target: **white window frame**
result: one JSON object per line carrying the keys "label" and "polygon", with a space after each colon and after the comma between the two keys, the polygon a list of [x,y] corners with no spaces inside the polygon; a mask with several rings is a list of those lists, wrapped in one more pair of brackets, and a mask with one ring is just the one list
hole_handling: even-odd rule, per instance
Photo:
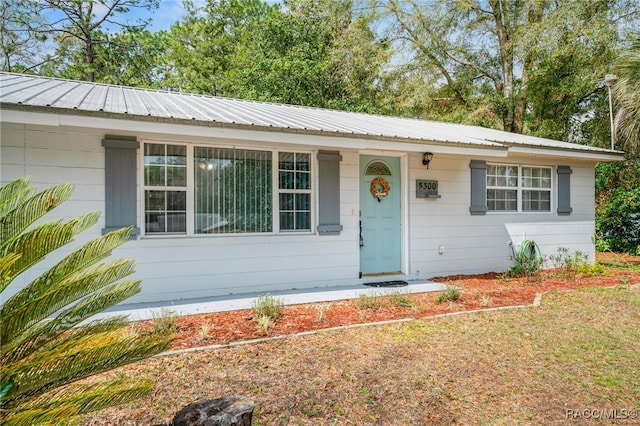
{"label": "white window frame", "polygon": [[[141,234],[151,236],[183,236],[189,234],[190,210],[190,204],[192,204],[189,188],[189,181],[192,180],[191,174],[191,166],[189,160],[190,151],[189,146],[183,143],[170,143],[151,141],[142,144],[140,163],[141,161],[141,191],[142,219]],[[170,145],[177,146],[184,146],[186,151],[185,180],[185,186],[154,186],[146,184],[145,151],[147,145],[164,145],[166,150],[166,146]],[[185,232],[159,232],[147,233],[146,226],[147,211],[146,206],[146,191],[166,191],[186,192],[185,201],[186,205],[185,216]]]}
{"label": "white window frame", "polygon": [[[141,183],[140,187],[141,223],[141,236],[148,238],[190,237],[205,238],[215,238],[237,236],[294,235],[308,235],[314,233],[316,219],[317,177],[315,171],[315,151],[295,149],[266,149],[262,147],[220,144],[212,145],[175,141],[143,140],[139,158],[140,170],[139,178]],[[237,149],[270,152],[272,164],[272,212],[271,216],[272,224],[272,231],[268,232],[238,233],[196,234],[194,216],[195,206],[194,147]],[[186,233],[146,233],[146,191],[153,190],[176,190],[176,187],[147,186],[145,180],[145,166],[144,162],[145,148],[149,144],[186,146],[186,171],[187,175],[186,182],[186,228]],[[310,194],[310,228],[302,230],[280,230],[280,213],[279,196],[281,192],[306,193]],[[309,154],[309,175],[310,189],[280,190],[279,179],[279,154],[282,153]]]}
{"label": "white window frame", "polygon": [[[290,234],[293,233],[311,233],[314,228],[314,194],[313,189],[316,185],[314,177],[314,156],[312,152],[295,150],[273,150],[273,163],[276,167],[273,167],[275,187],[273,191],[274,199],[273,210],[277,212],[273,227],[275,232]],[[280,194],[309,194],[309,229],[281,229],[280,216],[281,212],[280,205]],[[286,189],[280,188],[280,171],[286,171],[280,168],[279,153],[293,153],[295,159],[298,154],[304,154],[309,156],[309,168],[308,175],[309,189]],[[299,212],[294,208],[293,213]],[[292,170],[296,173],[300,171]]]}
{"label": "white window frame", "polygon": [[[554,167],[550,166],[523,164],[491,163],[487,163],[486,189],[487,193],[487,203],[488,213],[493,214],[512,214],[516,213],[533,214],[552,214],[554,207],[555,184],[554,173]],[[517,186],[513,187],[503,186],[489,186],[488,181],[489,172],[488,168],[492,166],[496,166],[517,167]],[[516,190],[516,210],[490,210],[489,205],[488,190],[493,189]],[[546,169],[550,170],[550,188],[545,188],[525,187],[523,184],[523,168]],[[527,190],[549,192],[549,210],[523,210],[523,191]]]}

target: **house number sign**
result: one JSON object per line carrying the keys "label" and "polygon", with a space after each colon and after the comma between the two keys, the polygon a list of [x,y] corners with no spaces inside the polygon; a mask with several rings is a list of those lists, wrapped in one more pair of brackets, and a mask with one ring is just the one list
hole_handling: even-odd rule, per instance
{"label": "house number sign", "polygon": [[416,180],[416,198],[438,198],[442,197],[438,194],[438,180]]}

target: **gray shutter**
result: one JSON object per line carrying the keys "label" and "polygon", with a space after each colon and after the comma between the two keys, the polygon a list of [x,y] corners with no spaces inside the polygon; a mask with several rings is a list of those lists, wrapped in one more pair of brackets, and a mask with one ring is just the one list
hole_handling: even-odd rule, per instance
{"label": "gray shutter", "polygon": [[318,161],[319,187],[319,210],[317,232],[321,235],[339,235],[343,228],[340,222],[340,161],[343,159],[338,151],[319,151],[317,157]]}
{"label": "gray shutter", "polygon": [[570,200],[570,176],[573,170],[568,166],[557,166],[558,184],[558,199],[557,197],[558,204],[557,211],[558,215],[570,215],[572,211]]}
{"label": "gray shutter", "polygon": [[471,200],[470,211],[471,215],[485,215],[488,210],[486,196],[487,196],[486,183],[486,178],[487,168],[486,161],[478,160],[471,160],[470,164],[471,172]]}
{"label": "gray shutter", "polygon": [[136,221],[137,211],[137,197],[136,190],[137,174],[136,155],[139,144],[136,137],[126,136],[106,135],[102,142],[105,152],[105,227],[102,234],[131,225],[135,226],[130,237],[134,240],[140,231]]}

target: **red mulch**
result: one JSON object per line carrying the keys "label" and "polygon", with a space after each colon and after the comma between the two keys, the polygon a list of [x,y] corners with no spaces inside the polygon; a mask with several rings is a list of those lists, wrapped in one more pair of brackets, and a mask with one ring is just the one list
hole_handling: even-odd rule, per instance
{"label": "red mulch", "polygon": [[[254,339],[270,336],[276,336],[341,326],[408,318],[420,318],[448,313],[518,305],[531,304],[537,294],[555,290],[565,290],[597,286],[604,287],[625,284],[640,284],[640,273],[608,267],[605,275],[590,277],[563,277],[560,270],[545,271],[533,280],[526,277],[503,279],[497,272],[478,275],[463,275],[432,278],[433,281],[453,285],[461,289],[460,301],[439,303],[435,299],[438,293],[427,293],[407,294],[402,292],[402,287],[398,288],[398,298],[405,303],[392,302],[390,297],[380,297],[375,304],[370,302],[367,307],[363,300],[353,300],[285,306],[282,315],[267,333],[258,326],[254,313],[250,310],[230,311],[179,317],[177,321],[178,332],[173,344],[173,349],[180,349]],[[640,257],[607,253],[598,253],[598,260],[607,265],[633,266],[635,270],[640,270]],[[150,327],[150,321],[141,322],[141,327]]]}

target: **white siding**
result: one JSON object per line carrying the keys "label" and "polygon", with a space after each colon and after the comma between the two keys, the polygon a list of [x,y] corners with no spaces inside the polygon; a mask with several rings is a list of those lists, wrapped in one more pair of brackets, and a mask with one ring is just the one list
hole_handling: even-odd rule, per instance
{"label": "white siding", "polygon": [[[552,213],[490,213],[472,217],[469,212],[470,194],[470,178],[469,157],[438,155],[432,161],[428,170],[421,164],[421,155],[412,155],[410,159],[409,207],[411,220],[409,232],[410,250],[410,273],[423,277],[430,277],[457,274],[473,274],[493,271],[500,272],[509,268],[512,263],[510,259],[511,251],[509,243],[518,245],[524,235],[540,244],[544,254],[555,254],[558,247],[568,247],[571,251],[579,250],[593,258],[595,249],[592,240],[594,229],[594,167],[592,163],[549,159],[514,158],[482,158],[488,162],[547,166],[568,165],[572,167],[571,182],[571,205],[574,211],[568,216],[556,216],[557,194],[555,188],[557,176],[553,170]],[[441,199],[416,199],[415,184],[416,179],[438,180]],[[444,253],[437,252],[440,247],[444,247]]]}
{"label": "white siding", "polygon": [[[297,235],[168,237],[151,237],[131,241],[114,252],[115,256],[136,258],[137,270],[135,277],[143,280],[143,289],[140,294],[128,300],[129,303],[180,299],[283,289],[345,285],[357,282],[359,269],[358,236],[358,153],[343,152],[341,171],[341,219],[344,229],[339,236]],[[48,215],[47,219],[67,218],[91,211],[104,210],[104,152],[101,141],[108,129],[94,131],[3,123],[1,138],[2,184],[24,175],[32,176],[32,183],[41,189],[62,182],[74,182],[77,187],[72,198]],[[19,289],[61,257],[69,249],[61,251],[14,281],[6,291],[8,295]],[[98,225],[83,234],[79,241],[85,241],[99,235],[104,224],[103,218]],[[140,138],[156,138],[157,135],[136,134]],[[198,143],[215,143],[220,141],[198,139]],[[142,222],[138,206],[138,223]]]}
{"label": "white siding", "polygon": [[[340,209],[343,231],[337,236],[299,235],[152,237],[131,241],[113,253],[119,257],[134,257],[137,261],[136,278],[143,279],[143,291],[127,302],[161,301],[284,289],[348,285],[363,282],[359,278],[359,151],[342,149]],[[415,153],[408,156],[408,175],[406,203],[403,207],[410,223],[402,225],[408,251],[404,254],[407,278],[425,278],[452,274],[503,271],[510,266],[508,242],[517,244],[521,235],[539,240],[546,253],[555,253],[555,246],[564,246],[593,255],[592,235],[594,216],[594,163],[551,159],[511,158],[480,158],[489,161],[550,166],[571,165],[571,203],[573,214],[559,217],[555,213],[489,214],[482,216],[471,216],[469,212],[470,194],[470,176],[469,161],[478,157],[437,153],[428,170],[421,164],[421,154]],[[53,127],[2,123],[0,138],[0,179],[3,184],[17,177],[28,175],[39,189],[63,182],[74,182],[77,187],[72,199],[51,213],[48,218],[72,217],[91,211],[104,210],[104,152],[101,141],[105,134],[128,134],[143,139],[216,144],[220,139],[197,137],[180,139],[163,135],[68,127]],[[415,199],[415,179],[439,180],[440,199]],[[8,290],[9,294],[23,286],[64,254],[63,250],[14,282]],[[98,236],[104,224],[103,218],[100,223],[82,235],[79,242]],[[246,146],[268,146],[247,140]],[[444,254],[437,253],[440,246],[444,246]],[[233,143],[239,147],[244,143],[237,140]],[[141,207],[138,201],[138,224]]]}

